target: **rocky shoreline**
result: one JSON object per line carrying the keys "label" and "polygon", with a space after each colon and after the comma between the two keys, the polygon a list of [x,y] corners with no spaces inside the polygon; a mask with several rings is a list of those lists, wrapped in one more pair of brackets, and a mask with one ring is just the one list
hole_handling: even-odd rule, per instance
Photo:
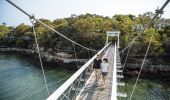
{"label": "rocky shoreline", "polygon": [[[62,56],[66,54],[64,54],[60,56],[58,56],[51,54],[48,52],[41,51],[41,57],[44,63],[45,62],[46,64],[50,64],[52,65],[57,64],[55,65],[63,63],[64,64],[75,64],[77,62],[81,64],[82,64],[88,61],[88,59],[77,59],[77,60],[73,58],[67,58]],[[8,47],[6,48],[0,48],[0,52],[6,52],[17,53],[22,54],[27,56],[31,56],[38,57],[37,54],[38,54],[36,50],[27,49],[21,48],[12,48]]]}
{"label": "rocky shoreline", "polygon": [[[79,65],[81,65],[88,61],[88,59],[79,59],[75,60],[77,59],[68,58],[64,58],[60,56],[56,56],[51,54],[47,52],[42,52],[41,50],[41,57],[44,63],[45,61],[45,64],[52,65],[66,64],[69,65],[76,65],[76,61],[78,61]],[[148,64],[150,65],[144,65],[142,72],[142,75],[148,75],[153,74],[151,75],[166,76],[170,76],[170,66],[168,65],[154,65]],[[23,55],[30,56],[38,57],[37,54],[38,54],[36,50],[27,49],[21,48],[12,48],[9,47],[5,48],[0,48],[0,52],[7,52],[18,53]],[[127,63],[125,67],[124,74],[129,75],[135,75],[135,76],[139,73],[140,67],[142,65],[138,64],[135,64]]]}
{"label": "rocky shoreline", "polygon": [[[168,76],[169,78],[170,74],[170,65],[145,65],[142,70],[141,76],[142,75],[144,76],[151,75],[151,74],[155,77],[167,77]],[[124,74],[133,76],[134,74],[135,76],[138,75],[141,65],[139,64],[132,64],[128,63],[125,67],[124,72]]]}

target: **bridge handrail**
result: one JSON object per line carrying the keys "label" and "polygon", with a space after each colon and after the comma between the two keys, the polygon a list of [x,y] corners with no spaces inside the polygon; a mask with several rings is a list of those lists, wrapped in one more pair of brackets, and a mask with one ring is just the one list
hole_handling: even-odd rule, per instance
{"label": "bridge handrail", "polygon": [[[117,68],[116,63],[117,49],[116,45],[115,43],[114,57],[113,71],[112,85],[112,91],[111,96],[111,100],[117,100],[117,70],[116,66]],[[115,85],[115,83],[116,83],[116,84]]]}
{"label": "bridge handrail", "polygon": [[[96,57],[96,55],[94,56],[86,63],[76,72],[65,82],[54,92],[46,99],[49,100],[56,100],[70,87],[68,86],[72,86],[71,85],[82,73],[92,62],[93,64],[93,62]],[[97,54],[101,54],[108,46],[110,46],[111,43],[109,43],[103,47]]]}

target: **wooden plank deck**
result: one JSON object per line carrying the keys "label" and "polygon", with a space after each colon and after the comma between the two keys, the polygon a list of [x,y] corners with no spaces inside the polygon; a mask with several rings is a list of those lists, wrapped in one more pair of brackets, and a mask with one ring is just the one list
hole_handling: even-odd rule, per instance
{"label": "wooden plank deck", "polygon": [[109,59],[110,68],[109,66],[109,72],[108,74],[106,84],[104,89],[103,84],[102,76],[101,75],[99,81],[99,85],[100,86],[96,87],[95,80],[95,75],[93,74],[89,82],[86,86],[84,90],[80,96],[78,100],[110,100],[111,94],[112,78],[112,70],[114,55],[114,46],[111,46],[109,50],[108,48],[109,52],[110,53],[106,53],[109,54],[105,56]]}

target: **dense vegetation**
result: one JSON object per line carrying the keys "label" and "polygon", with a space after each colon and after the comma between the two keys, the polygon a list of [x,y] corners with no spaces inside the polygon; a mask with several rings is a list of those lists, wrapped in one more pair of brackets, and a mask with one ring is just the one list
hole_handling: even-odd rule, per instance
{"label": "dense vegetation", "polygon": [[[68,18],[58,19],[51,21],[47,19],[39,19],[43,22],[52,27],[56,30],[62,33],[73,40],[74,40],[79,43],[90,48],[97,49],[99,49],[103,47],[105,42],[106,36],[106,31],[116,30],[120,30],[121,31],[121,35],[120,40],[121,47],[120,49],[127,45],[132,39],[132,38],[136,36],[140,30],[137,30],[133,27],[138,24],[145,25],[151,18],[153,14],[149,12],[148,14],[148,12],[138,16],[130,15],[114,15],[112,18],[106,17],[101,16],[93,14],[78,15],[72,15]],[[150,28],[143,32],[140,37],[135,43],[131,50],[130,56],[139,56],[143,55],[149,42],[151,34],[154,34],[154,40],[151,46],[149,56],[157,57],[161,55],[170,55],[170,26],[167,27],[161,30],[159,30],[155,28]],[[31,26],[23,24],[23,23],[19,25],[16,27],[9,27],[5,25],[5,23],[1,25],[0,26],[0,46],[3,47],[16,47],[34,49],[34,38]],[[38,40],[40,47],[43,47],[45,51],[46,50],[50,48],[54,51],[57,50],[61,50],[59,51],[65,50],[70,51],[68,50],[73,50],[72,44],[55,33],[49,30],[40,24],[36,22],[35,24],[35,28],[38,35]],[[77,53],[81,54],[83,52],[85,52],[81,48],[77,46],[76,51],[82,51]],[[116,38],[110,38],[110,40],[114,40]]]}

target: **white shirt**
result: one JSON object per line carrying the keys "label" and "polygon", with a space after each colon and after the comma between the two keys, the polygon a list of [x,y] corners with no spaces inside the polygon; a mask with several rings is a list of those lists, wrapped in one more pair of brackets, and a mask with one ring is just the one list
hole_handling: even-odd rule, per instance
{"label": "white shirt", "polygon": [[102,63],[101,66],[101,71],[104,72],[108,72],[109,68],[109,63]]}

